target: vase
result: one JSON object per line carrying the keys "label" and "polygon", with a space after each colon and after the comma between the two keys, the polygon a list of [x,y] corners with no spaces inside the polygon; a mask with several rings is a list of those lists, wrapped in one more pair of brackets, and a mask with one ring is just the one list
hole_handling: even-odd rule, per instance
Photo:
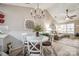
{"label": "vase", "polygon": [[39,37],[39,32],[36,32],[36,36]]}

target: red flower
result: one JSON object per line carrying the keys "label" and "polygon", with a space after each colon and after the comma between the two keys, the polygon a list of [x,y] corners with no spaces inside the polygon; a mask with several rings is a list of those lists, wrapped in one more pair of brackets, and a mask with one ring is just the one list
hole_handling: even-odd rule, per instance
{"label": "red flower", "polygon": [[2,14],[0,14],[0,18],[4,18],[4,15]]}
{"label": "red flower", "polygon": [[4,19],[0,19],[0,23],[4,23]]}

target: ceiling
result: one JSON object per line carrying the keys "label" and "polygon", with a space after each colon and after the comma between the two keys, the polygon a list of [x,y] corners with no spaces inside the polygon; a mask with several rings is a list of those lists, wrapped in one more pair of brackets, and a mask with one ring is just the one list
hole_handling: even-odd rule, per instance
{"label": "ceiling", "polygon": [[[64,10],[69,9],[69,15],[73,15],[76,14],[77,16],[77,17],[73,19],[78,19],[79,17],[79,3],[39,3],[39,7],[42,9],[47,9],[48,11],[57,22],[60,23],[64,22],[66,13],[66,11]],[[5,3],[8,5],[19,6],[23,7],[27,7],[36,8],[37,6],[37,4],[35,3]]]}
{"label": "ceiling", "polygon": [[[18,6],[25,7],[37,8],[37,5],[38,3],[5,3],[8,5]],[[39,3],[39,4],[39,8],[43,9],[47,9],[51,6],[53,5],[50,3]]]}

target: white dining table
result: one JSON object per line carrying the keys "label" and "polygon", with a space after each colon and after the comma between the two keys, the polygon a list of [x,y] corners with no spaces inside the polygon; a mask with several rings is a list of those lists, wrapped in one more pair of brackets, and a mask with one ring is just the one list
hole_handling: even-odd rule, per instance
{"label": "white dining table", "polygon": [[48,41],[49,38],[46,36],[40,35],[38,38],[35,34],[29,35],[27,33],[23,33],[22,32],[23,38],[24,36],[23,41],[34,42],[38,42],[42,41],[43,42]]}
{"label": "white dining table", "polygon": [[41,42],[39,41],[44,42],[48,40],[48,37],[40,35],[39,37],[32,35],[34,36],[27,36],[26,39],[28,42]]}

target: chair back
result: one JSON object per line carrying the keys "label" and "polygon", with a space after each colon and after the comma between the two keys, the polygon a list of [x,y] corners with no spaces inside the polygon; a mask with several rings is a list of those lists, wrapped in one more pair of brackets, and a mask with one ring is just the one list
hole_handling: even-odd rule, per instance
{"label": "chair back", "polygon": [[[35,37],[35,40],[37,40],[33,42],[31,41],[30,41],[27,43],[28,47],[28,51],[29,55],[36,54],[42,55],[42,38],[40,37]],[[28,39],[28,38],[27,37],[27,39]],[[33,38],[32,37],[32,39],[33,39]]]}

